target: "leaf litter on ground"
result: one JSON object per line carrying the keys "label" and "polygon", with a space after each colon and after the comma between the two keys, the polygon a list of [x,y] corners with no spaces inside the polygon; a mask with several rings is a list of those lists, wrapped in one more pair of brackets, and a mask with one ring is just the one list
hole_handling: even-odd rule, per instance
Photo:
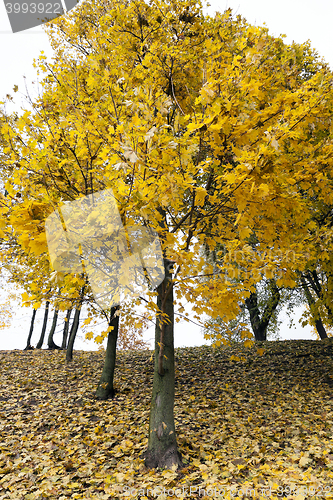
{"label": "leaf litter on ground", "polygon": [[175,350],[176,370],[175,419],[178,443],[184,464],[183,470],[148,470],[139,455],[147,448],[150,402],[152,389],[153,363],[150,351],[118,351],[114,386],[117,391],[114,399],[99,401],[93,398],[103,366],[104,352],[75,351],[73,363],[65,363],[65,351],[0,351],[0,500],[11,499],[19,500],[112,499],[130,498],[143,500],[177,498],[242,498],[301,499],[333,498],[333,338],[322,341],[301,340],[257,343],[249,349],[241,345],[213,348],[209,346],[179,348]]}

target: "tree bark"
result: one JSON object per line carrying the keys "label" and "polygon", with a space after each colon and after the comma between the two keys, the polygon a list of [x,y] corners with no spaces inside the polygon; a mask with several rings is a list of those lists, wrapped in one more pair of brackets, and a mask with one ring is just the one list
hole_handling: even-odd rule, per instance
{"label": "tree bark", "polygon": [[315,326],[321,340],[328,338],[328,336],[325,328],[323,324],[320,315],[318,318],[314,320],[315,322]]}
{"label": "tree bark", "polygon": [[31,320],[30,328],[27,340],[27,344],[24,350],[32,350],[33,348],[31,345],[31,339],[34,327],[34,323],[37,310],[35,309],[33,309],[33,312]]}
{"label": "tree bark", "polygon": [[257,292],[251,292],[250,297],[246,298],[245,303],[250,315],[250,320],[252,328],[256,341],[266,341],[266,332],[263,332],[261,328],[260,314],[258,304],[257,296]]}
{"label": "tree bark", "polygon": [[328,338],[328,336],[325,328],[323,324],[319,313],[316,313],[315,308],[315,300],[311,294],[305,279],[303,275],[300,276],[300,277],[303,289],[312,315],[314,320],[316,329],[321,340]]}
{"label": "tree bark", "polygon": [[36,346],[37,349],[41,349],[43,345],[46,329],[48,317],[49,307],[50,302],[48,301],[46,301],[44,317],[41,335],[39,340]]}
{"label": "tree bark", "polygon": [[83,302],[85,287],[86,286],[83,286],[80,292],[80,299],[79,304],[76,308],[72,325],[69,338],[66,354],[66,360],[67,362],[72,361],[73,357],[73,348],[77,332],[78,331],[80,315]]}
{"label": "tree bark", "polygon": [[115,314],[119,310],[119,306],[111,308],[109,326],[112,326],[114,328],[108,334],[107,346],[104,365],[101,377],[99,381],[95,396],[100,400],[106,400],[114,397],[115,393],[113,385],[115,364],[116,360],[116,348],[118,335],[119,325],[119,316]]}
{"label": "tree bark", "polygon": [[56,306],[54,313],[51,329],[49,333],[48,340],[48,349],[52,349],[50,350],[57,349],[62,349],[54,343],[53,338],[55,331],[57,323],[59,309]]}
{"label": "tree bark", "polygon": [[[327,311],[328,322],[332,325],[333,323],[333,312],[329,303],[323,299],[325,299],[324,295],[322,291],[322,286],[319,280],[316,270],[309,271],[303,275],[302,274],[303,279],[307,278],[309,282],[311,287],[316,294],[319,299],[323,301],[323,304]],[[319,329],[323,332],[323,326],[321,319],[319,321]],[[317,331],[319,332],[316,324]],[[327,281],[329,278],[327,275]],[[306,284],[306,285],[308,289],[308,285]],[[310,295],[312,293],[309,291]],[[326,331],[324,327],[325,333]]]}
{"label": "tree bark", "polygon": [[161,315],[157,316],[155,332],[155,359],[153,385],[153,389],[150,412],[148,444],[148,448],[141,456],[145,461],[145,465],[149,468],[154,468],[158,467],[170,469],[175,464],[179,467],[183,466],[179,450],[178,452],[175,428],[174,415],[175,374],[174,361],[174,306],[172,276],[168,267],[169,261],[164,258],[165,274],[165,278],[158,288],[157,306],[161,311],[166,313],[168,322],[161,325],[160,321]]}
{"label": "tree bark", "polygon": [[81,311],[81,307],[80,306],[76,308],[73,321],[71,328],[69,339],[66,352],[66,361],[72,361],[73,357],[73,348],[75,340],[79,325],[79,320]]}
{"label": "tree bark", "polygon": [[69,329],[69,323],[72,310],[73,309],[68,309],[67,312],[64,324],[63,335],[62,344],[61,348],[64,349],[66,349],[67,345],[67,341]]}
{"label": "tree bark", "polygon": [[266,305],[263,313],[260,319],[260,313],[258,305],[257,294],[256,292],[252,292],[249,298],[245,299],[245,303],[250,315],[250,319],[256,342],[257,341],[267,341],[267,329],[271,318],[280,300],[280,293],[278,288],[274,279],[269,280],[269,285],[272,293],[270,299]]}

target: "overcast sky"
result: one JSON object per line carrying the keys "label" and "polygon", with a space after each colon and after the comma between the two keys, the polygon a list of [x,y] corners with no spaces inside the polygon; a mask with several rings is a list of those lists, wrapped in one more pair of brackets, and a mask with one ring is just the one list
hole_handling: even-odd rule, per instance
{"label": "overcast sky", "polygon": [[[272,35],[286,34],[285,42],[290,44],[293,40],[300,43],[310,40],[313,48],[333,67],[333,32],[332,28],[333,10],[333,2],[326,0],[319,0],[315,2],[308,0],[280,0],[280,2],[263,0],[231,0],[221,1],[211,0],[209,12],[222,11],[230,7],[234,13],[242,15],[252,24],[260,26],[265,23]],[[31,95],[35,95],[36,91],[32,82],[37,82],[36,71],[33,67],[33,60],[38,57],[42,50],[49,59],[53,54],[47,37],[42,28],[36,28],[13,34],[11,30],[4,4],[0,2],[0,42],[1,46],[0,55],[0,101],[4,98],[6,94],[11,94],[15,99],[16,106],[18,110],[20,102],[24,102],[20,92],[25,93],[25,81]],[[30,310],[17,308],[13,321],[11,329],[0,331],[0,349],[24,348],[29,326]],[[205,342],[198,327],[193,326],[189,327],[182,323],[177,325],[175,336],[175,346],[201,345]],[[310,338],[310,327],[304,328],[288,329],[285,322],[281,330],[281,338]],[[93,344],[80,341],[75,348],[89,349],[96,348]],[[37,324],[36,332],[33,338],[33,345],[37,342],[41,325]],[[153,339],[153,328],[146,332],[145,339]],[[14,95],[13,90],[14,85],[18,85],[20,91]],[[294,320],[298,320],[299,313]],[[61,328],[59,326],[59,337]]]}

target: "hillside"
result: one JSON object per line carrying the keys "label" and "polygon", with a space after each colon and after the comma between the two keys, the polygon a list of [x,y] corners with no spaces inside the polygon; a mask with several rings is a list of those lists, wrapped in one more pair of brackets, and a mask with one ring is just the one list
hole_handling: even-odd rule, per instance
{"label": "hillside", "polygon": [[[333,497],[333,338],[323,341],[285,341],[262,343],[251,349],[236,347],[214,349],[208,346],[176,349],[176,382],[175,415],[179,447],[186,467],[180,472],[169,470],[147,470],[140,455],[146,448],[153,368],[152,351],[118,351],[115,380],[116,398],[105,402],[94,400],[94,393],[103,365],[104,353],[75,351],[73,364],[65,365],[65,352],[49,351],[0,351],[0,499],[29,500],[49,498],[53,500],[131,498],[135,499],[204,498],[262,498],[316,499]],[[241,357],[240,361],[229,360],[234,355]],[[257,354],[258,347],[265,349],[262,355]],[[131,489],[131,495],[123,495]]]}

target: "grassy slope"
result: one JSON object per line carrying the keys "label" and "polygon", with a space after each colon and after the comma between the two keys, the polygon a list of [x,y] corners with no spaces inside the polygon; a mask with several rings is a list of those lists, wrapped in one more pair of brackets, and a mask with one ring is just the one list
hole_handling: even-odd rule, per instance
{"label": "grassy slope", "polygon": [[[242,349],[241,361],[230,361],[230,356],[239,352],[236,347],[212,349],[208,346],[176,350],[176,386],[175,415],[179,447],[186,465],[182,472],[156,470],[148,471],[139,456],[146,447],[153,367],[150,351],[118,352],[115,382],[118,391],[114,400],[94,401],[93,396],[103,364],[104,353],[75,351],[73,364],[65,365],[65,352],[33,351],[1,351],[0,359],[0,499],[80,499],[157,498],[145,489],[170,489],[169,496],[159,496],[160,500],[168,498],[199,498],[199,486],[214,498],[220,498],[211,491],[221,489],[221,498],[251,498],[241,494],[239,489],[254,488],[255,498],[262,498],[261,489],[265,488],[266,498],[333,498],[333,338],[325,341],[292,341],[261,343],[266,352],[261,356],[256,353],[258,345],[251,349]],[[124,486],[142,490],[124,497]],[[288,487],[295,485],[297,495],[288,495]],[[310,494],[300,495],[300,487],[306,488]],[[185,495],[171,489],[184,487]]]}

